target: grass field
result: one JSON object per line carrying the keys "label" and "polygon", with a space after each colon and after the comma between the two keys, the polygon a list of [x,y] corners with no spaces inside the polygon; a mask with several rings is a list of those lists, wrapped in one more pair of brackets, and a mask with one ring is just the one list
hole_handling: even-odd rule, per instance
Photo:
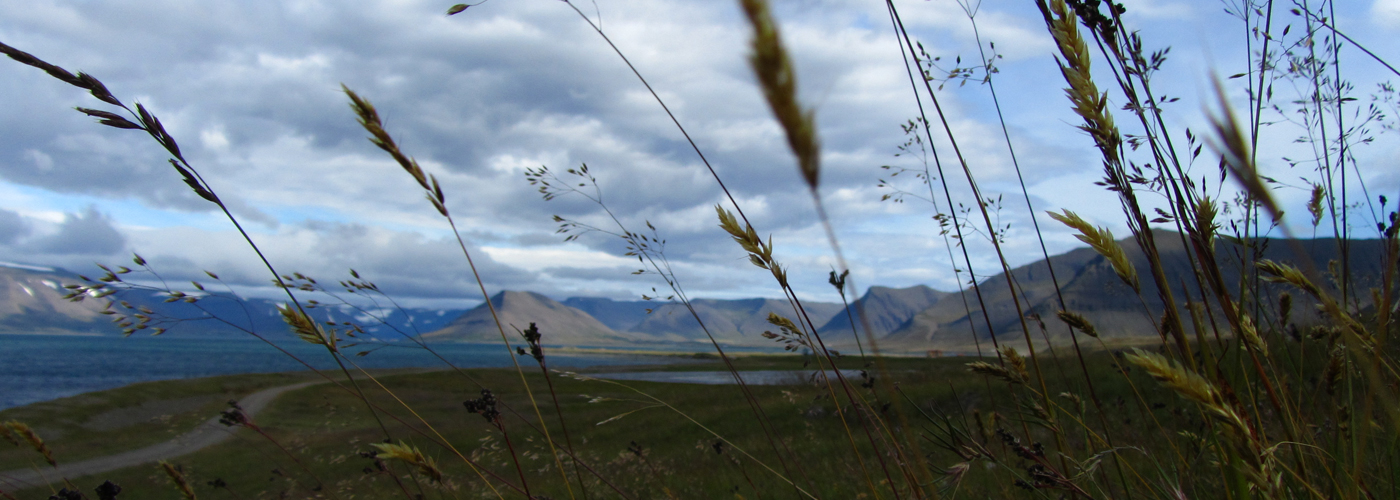
{"label": "grass field", "polygon": [[[776,486],[766,471],[735,459],[734,446],[762,454],[762,436],[752,435],[745,409],[732,387],[636,382],[626,385],[666,401],[710,429],[731,439],[721,454],[714,451],[715,436],[670,409],[664,408],[631,390],[609,383],[556,377],[561,406],[586,461],[636,498],[664,498],[667,490],[683,498],[710,498],[735,492],[751,498],[756,485],[764,497],[791,489]],[[316,478],[346,498],[374,498],[393,495],[399,488],[382,474],[364,474],[375,462],[356,453],[373,451],[368,445],[379,440],[379,429],[352,395],[327,384],[287,393],[257,418],[257,424],[298,456],[301,466],[252,432],[240,432],[240,439],[177,460],[203,498],[276,498],[285,491],[298,498],[316,487]],[[482,425],[481,417],[467,413],[460,402],[479,396],[467,388],[475,384],[450,371],[388,376],[379,379],[450,442],[467,445],[459,450],[495,473],[510,477],[514,472],[500,435]],[[180,415],[187,426],[217,414],[226,395],[304,379],[299,374],[156,382],[18,409],[14,417],[66,414],[72,419],[100,413],[111,397],[134,402],[138,397],[201,398],[219,402]],[[818,437],[840,430],[831,403],[814,385],[753,387],[778,428],[795,438],[789,444],[811,464],[840,464],[822,457],[850,452],[839,443]],[[914,401],[951,401],[952,390],[974,393],[983,382],[963,369],[964,359],[891,358],[887,364]],[[142,427],[83,434],[82,442],[64,436],[53,442],[56,452],[110,439],[103,446],[82,448],[91,456],[93,450],[115,451],[171,436],[175,423],[153,429]],[[181,498],[152,463],[74,482],[81,485],[112,479],[134,498]],[[388,464],[412,487],[455,490],[449,497],[476,498],[494,497],[468,466],[446,452],[435,457],[449,479],[440,484],[416,484],[401,464]],[[524,461],[532,484],[547,484],[558,477],[544,443],[517,430],[514,446]],[[487,386],[500,388],[500,399],[518,409],[528,406],[520,393],[506,391],[519,383],[511,370],[469,370],[470,375]],[[741,370],[803,370],[800,357],[747,356],[734,361]],[[833,497],[858,496],[861,487],[818,478],[842,477],[851,471],[813,469],[815,485]],[[407,421],[414,420],[394,398],[374,398],[387,412]],[[719,363],[678,365],[687,370],[724,370]],[[416,444],[427,444],[421,439],[411,439],[398,423],[390,423],[391,432]],[[52,491],[19,491],[20,498],[41,498]],[[595,480],[584,485],[591,491],[604,492],[608,487]],[[860,369],[859,359],[846,357],[841,367]],[[621,370],[677,369],[677,365],[625,368]],[[642,446],[642,456],[627,451],[634,442]],[[229,485],[222,489],[208,486],[216,478]],[[542,492],[554,498],[568,495],[563,490]],[[540,376],[531,376],[532,384],[545,384]]]}
{"label": "grass field", "polygon": [[[543,486],[531,494],[551,498],[568,497],[546,443],[522,427],[540,423],[531,416],[505,429],[511,440],[464,409],[462,401],[477,398],[476,382],[492,388],[505,407],[528,408],[513,370],[494,369],[385,375],[377,379],[399,399],[372,390],[392,435],[429,452],[445,477],[440,484],[413,473],[401,463],[379,461],[369,456],[382,431],[352,393],[325,383],[285,394],[255,419],[257,425],[279,444],[244,429],[237,439],[176,460],[200,498],[384,498],[423,488],[430,498],[495,498],[495,494],[467,463],[406,426],[443,438],[488,474],[516,479],[510,447],[521,460],[526,484]],[[553,380],[580,459],[612,484],[591,477],[582,487],[598,498],[616,498],[615,486],[634,498],[764,498],[789,496],[795,491],[742,452],[775,469],[782,468],[732,386],[579,380],[556,375]],[[227,396],[306,379],[302,374],[235,376],[147,383],[13,410],[4,417],[63,417],[53,446],[64,460],[70,450],[91,456],[168,438],[174,430],[217,414]],[[891,418],[891,425],[905,425],[924,435],[923,452],[947,456],[937,440],[962,439],[988,446],[1005,446],[998,435],[1036,417],[993,408],[993,399],[1018,396],[966,369],[967,358],[890,358],[882,360],[897,389],[894,402],[906,409],[906,422]],[[1138,474],[1158,474],[1151,455],[1177,453],[1201,455],[1200,443],[1181,436],[1151,436],[1166,429],[1201,429],[1206,422],[1190,402],[1155,389],[1153,379],[1140,369],[1117,373],[1114,353],[1101,351],[1088,354],[1099,393],[1114,419],[1104,424],[1125,449],[1139,449],[1123,457]],[[822,385],[752,386],[783,444],[804,464],[805,475],[794,475],[802,488],[824,498],[862,498],[868,489],[845,479],[860,474],[848,444],[828,437],[844,432],[831,400]],[[110,410],[114,401],[208,401],[171,419],[103,431],[70,431]],[[970,467],[944,486],[973,497],[1007,497],[1028,493],[1003,480],[1005,473],[1027,467],[1025,458]],[[86,489],[108,479],[120,484],[131,498],[182,499],[156,464],[147,464],[73,482]],[[741,356],[733,361],[739,370],[811,370],[810,356]],[[1074,359],[1045,359],[1050,372],[1069,373],[1068,378],[1051,377],[1051,384],[1068,399],[1083,393],[1072,377]],[[672,369],[724,371],[722,363],[668,366]],[[46,498],[52,490],[17,491],[18,498]],[[841,368],[862,369],[859,357],[842,357]],[[1173,471],[1185,477],[1211,469],[1202,457],[1197,471]],[[946,434],[949,422],[973,432],[965,435]],[[548,407],[546,423],[556,435],[561,432]],[[860,446],[865,462],[879,460],[868,446]],[[1048,442],[1054,437],[1044,428],[1030,433]],[[531,385],[546,385],[540,375],[529,375]],[[1033,413],[1032,403],[1018,399],[1024,412]],[[1190,498],[1213,496],[1206,492],[1187,492]],[[665,401],[675,409],[659,406],[650,396]],[[649,371],[663,366],[622,368]],[[1070,431],[1068,440],[1086,439]]]}

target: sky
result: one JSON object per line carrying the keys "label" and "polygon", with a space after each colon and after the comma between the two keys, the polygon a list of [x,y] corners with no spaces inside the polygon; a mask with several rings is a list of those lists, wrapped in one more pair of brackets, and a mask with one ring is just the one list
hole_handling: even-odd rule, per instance
{"label": "sky", "polygon": [[[523,174],[542,165],[559,174],[587,163],[608,209],[633,232],[654,225],[680,283],[693,298],[780,297],[782,291],[718,228],[714,208],[724,194],[663,110],[601,37],[567,3],[557,0],[491,0],[448,18],[448,2],[410,0],[227,2],[156,0],[0,0],[0,41],[68,69],[91,73],[122,99],[150,107],[280,272],[298,271],[328,283],[347,278],[351,267],[406,304],[468,308],[482,298],[451,231],[407,174],[367,140],[348,106],[342,83],[373,102],[401,147],[437,178],[489,293],[507,289],[631,300],[665,286],[655,274],[632,275],[639,267],[617,238],[594,232],[566,242],[553,215],[613,229],[600,206],[576,194],[544,200]],[[158,145],[139,132],[103,127],[70,108],[106,105],[34,68],[0,59],[0,261],[94,273],[94,263],[123,264],[138,252],[170,283],[201,278],[211,270],[242,294],[268,296],[270,276],[221,212],[186,188]],[[918,115],[916,103],[884,3],[871,0],[773,0],[775,12],[796,65],[801,99],[815,110],[823,148],[822,197],[856,284],[955,290],[959,283],[933,214],[949,209],[909,195],[896,204],[881,179],[908,193],[928,192],[910,172],[894,177],[881,165],[922,170],[918,155],[896,155],[907,138],[900,126]],[[746,63],[748,30],[735,2],[708,0],[573,0],[616,43],[670,107],[786,267],[800,297],[838,301],[826,278],[837,262],[778,125],[771,117]],[[954,0],[896,1],[907,28],[944,69],[978,65],[980,49],[998,55],[993,83],[1047,248],[1052,255],[1080,246],[1067,229],[1043,216],[1046,210],[1070,209],[1124,237],[1128,234],[1114,195],[1093,184],[1102,173],[1097,154],[1065,100],[1052,41],[1031,1],[985,1],[970,12]],[[1226,12],[1244,0],[1129,0],[1125,20],[1151,48],[1173,48],[1155,83],[1160,93],[1181,98],[1164,109],[1172,134],[1208,129],[1201,102],[1212,101],[1211,78],[1249,71],[1244,24]],[[1039,260],[1041,251],[988,87],[976,80],[940,89],[939,101],[985,195],[1002,199],[994,216],[1005,232],[1007,259],[1015,266]],[[1284,160],[1310,154],[1293,140],[1302,133],[1285,104],[1261,135],[1260,168],[1281,182],[1275,193],[1289,211],[1301,213],[1309,167]],[[1400,61],[1391,37],[1400,35],[1400,0],[1364,0],[1337,4],[1336,26],[1384,58]],[[1369,128],[1376,141],[1353,150],[1366,191],[1400,200],[1395,134],[1393,104],[1380,103],[1389,116]],[[1352,47],[1339,55],[1358,112],[1371,103],[1378,84],[1395,76]],[[981,228],[966,241],[980,279],[1000,271]],[[1214,155],[1207,149],[1193,171],[1227,200],[1236,186],[1217,181]],[[947,178],[955,203],[971,204],[966,178],[950,169]],[[1231,104],[1242,114],[1247,101],[1243,79],[1225,81]],[[1354,226],[1366,231],[1377,209],[1364,204],[1353,207]],[[1305,236],[1314,231],[1301,216],[1291,226]],[[1134,133],[1129,115],[1118,110],[1124,133]],[[1280,96],[1297,95],[1299,88],[1280,82]],[[1277,22],[1300,22],[1280,8]]]}

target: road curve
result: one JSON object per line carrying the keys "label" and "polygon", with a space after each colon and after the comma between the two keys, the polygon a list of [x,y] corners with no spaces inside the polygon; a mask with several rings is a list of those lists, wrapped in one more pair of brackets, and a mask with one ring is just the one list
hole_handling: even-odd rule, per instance
{"label": "road curve", "polygon": [[[151,463],[183,456],[230,439],[235,430],[221,424],[217,416],[199,424],[196,428],[169,441],[126,452],[69,463],[60,462],[57,468],[45,466],[39,469],[24,469],[0,472],[0,490],[11,492],[58,482],[64,479],[74,479],[133,466]],[[254,416],[282,393],[320,383],[320,380],[265,389],[251,394],[239,400],[239,404],[250,417]]]}

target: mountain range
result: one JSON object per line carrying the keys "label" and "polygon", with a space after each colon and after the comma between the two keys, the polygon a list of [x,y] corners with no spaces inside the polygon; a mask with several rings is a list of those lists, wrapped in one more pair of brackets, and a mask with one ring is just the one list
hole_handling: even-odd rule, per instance
{"label": "mountain range", "polygon": [[[1155,336],[1155,322],[1165,311],[1155,287],[1147,259],[1131,237],[1118,241],[1141,278],[1142,299],[1122,282],[1107,259],[1088,248],[1076,249],[1041,261],[1013,269],[1011,275],[1022,296],[1022,312],[1035,340],[1047,338],[1052,342],[1068,342],[1069,329],[1056,318],[1062,296],[1065,309],[1085,315],[1104,338]],[[994,335],[999,339],[1024,339],[1024,332],[1004,272],[978,281],[980,290],[965,290],[960,298],[950,296],[916,314],[882,341],[891,348],[968,347],[973,338],[985,343]],[[1202,291],[1196,287],[1182,235],[1173,232],[1153,231],[1172,295],[1180,304],[1188,294],[1199,301]],[[1297,249],[1311,257],[1311,262],[1297,262],[1295,247],[1284,240],[1262,239],[1257,241],[1263,258],[1326,271],[1339,254],[1335,239],[1299,240]],[[1379,240],[1351,240],[1350,245],[1351,276],[1355,277],[1355,290],[1368,291],[1382,271],[1383,242]],[[1223,282],[1233,290],[1241,281],[1243,246],[1219,240],[1214,247]],[[1287,287],[1267,283],[1255,292],[1266,302],[1273,303]],[[1291,317],[1302,322],[1318,319],[1315,308],[1304,306],[1307,302],[1299,300]],[[1223,327],[1223,316],[1217,307],[1210,312]],[[1059,298],[1053,283],[1059,281]],[[1335,287],[1320,283],[1335,293]],[[1045,322],[1043,331],[1036,318]],[[1052,282],[1051,267],[1056,273]]]}
{"label": "mountain range", "polygon": [[[317,321],[342,326],[352,323],[363,329],[361,337],[395,340],[420,333],[428,341],[499,342],[501,331],[495,326],[497,317],[513,343],[532,322],[542,331],[545,345],[775,345],[761,336],[765,332],[778,330],[768,320],[770,313],[799,320],[786,299],[693,299],[689,305],[664,301],[618,301],[605,298],[573,297],[560,301],[529,291],[501,291],[474,309],[367,307],[323,301],[307,311]],[[961,293],[936,290],[923,285],[899,289],[873,285],[853,304],[802,302],[803,311],[830,346],[853,348],[852,332],[867,338],[861,325],[890,350],[956,349],[991,339],[1024,339],[1019,315],[1005,274],[979,277],[979,287]],[[1155,336],[1153,321],[1164,309],[1156,294],[1146,259],[1129,238],[1120,242],[1142,278],[1142,299],[1120,280],[1106,259],[1086,247],[1013,269],[1010,278],[1019,288],[1021,312],[1034,338],[1065,342],[1069,331],[1054,318],[1062,300],[1065,308],[1086,315],[1105,338]],[[119,330],[108,322],[100,298],[76,303],[64,300],[65,284],[82,282],[77,275],[60,269],[0,263],[0,333],[117,334]],[[246,335],[248,331],[277,338],[290,336],[276,308],[285,301],[235,298],[226,295],[203,295],[196,304],[168,301],[170,295],[152,290],[132,290],[111,297],[156,312],[151,325],[169,328],[172,335]],[[1178,279],[1169,285],[1176,298],[1186,297],[1192,276],[1185,248],[1178,233],[1155,232],[1166,275]],[[1351,246],[1352,274],[1362,281],[1380,274],[1380,240],[1353,240]],[[1299,241],[1315,269],[1326,269],[1337,254],[1333,239]],[[1240,245],[1217,243],[1224,283],[1240,283]],[[1265,258],[1291,262],[1295,253],[1288,242],[1259,239]],[[1265,300],[1274,300],[1281,288],[1268,285],[1258,292]],[[1295,318],[1315,314],[1308,307],[1295,307]],[[850,319],[863,308],[865,322]],[[1200,297],[1200,289],[1189,288],[1191,297]],[[1356,290],[1365,290],[1374,284],[1360,283]]]}
{"label": "mountain range", "polygon": [[[79,275],[62,269],[0,262],[0,334],[52,334],[119,335],[122,329],[113,324],[116,315],[102,314],[108,300],[115,300],[112,310],[134,313],[143,307],[153,312],[150,327],[143,334],[158,328],[167,328],[171,335],[194,336],[229,336],[246,335],[250,332],[272,338],[291,338],[290,334],[277,309],[284,301],[255,298],[235,298],[225,294],[190,292],[198,300],[195,304],[182,301],[167,302],[171,295],[156,290],[142,289],[128,290],[106,298],[86,298],[78,303],[63,298],[70,292],[64,285],[80,285],[86,283]],[[367,336],[388,340],[439,329],[467,311],[462,309],[403,308],[378,306],[372,307],[325,303],[307,304],[309,315],[319,322],[352,323],[361,325]],[[131,305],[131,310],[117,305],[122,302]]]}

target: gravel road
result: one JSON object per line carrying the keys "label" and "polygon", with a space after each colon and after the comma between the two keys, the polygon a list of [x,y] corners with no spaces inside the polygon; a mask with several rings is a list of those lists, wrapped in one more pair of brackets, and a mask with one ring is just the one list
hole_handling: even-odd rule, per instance
{"label": "gravel road", "polygon": [[[59,462],[58,468],[48,467],[0,472],[0,490],[12,492],[61,481],[65,478],[75,479],[137,465],[148,464],[183,456],[230,439],[235,430],[219,423],[219,417],[215,416],[200,424],[194,429],[166,442],[113,455],[69,463]],[[242,398],[239,402],[247,415],[254,416],[282,393],[322,382],[313,381],[265,389]]]}

